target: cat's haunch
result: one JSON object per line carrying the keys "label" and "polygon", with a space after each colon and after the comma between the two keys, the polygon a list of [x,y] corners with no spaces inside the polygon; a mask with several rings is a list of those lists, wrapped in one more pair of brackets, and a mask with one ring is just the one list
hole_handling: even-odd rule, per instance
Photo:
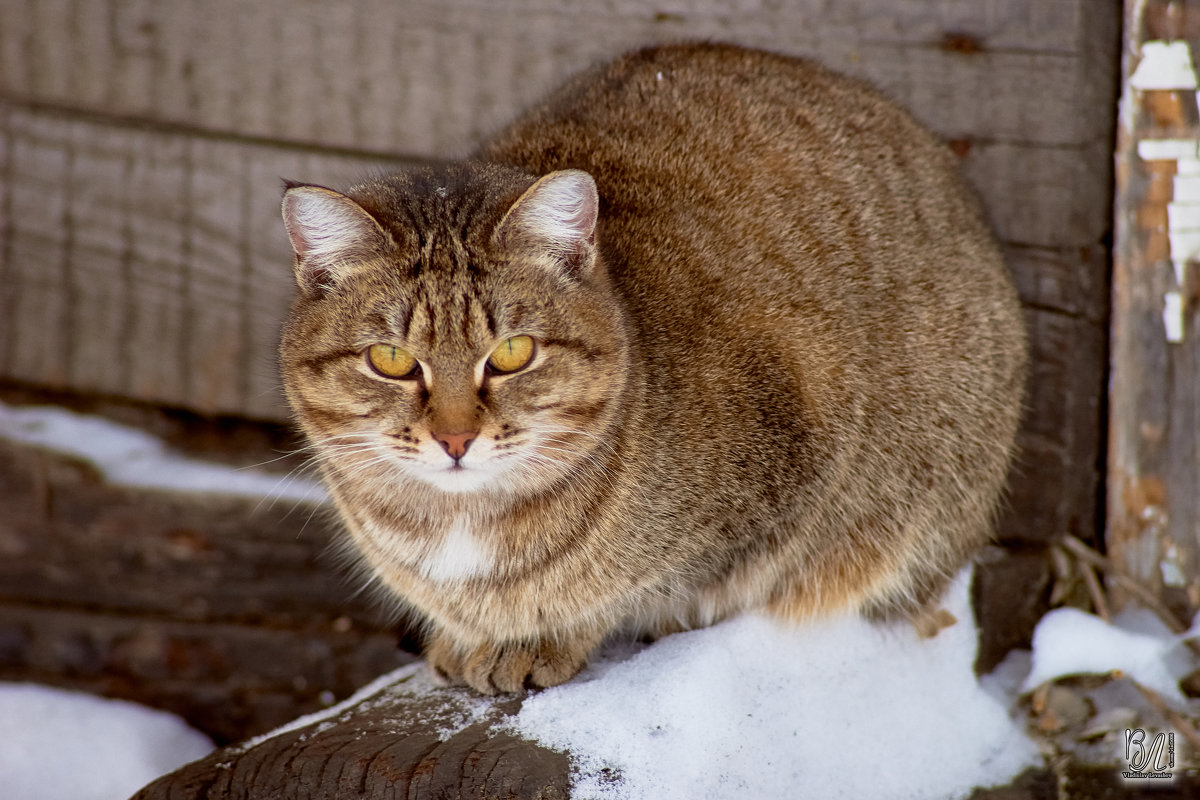
{"label": "cat's haunch", "polygon": [[488,141],[466,162],[390,175],[343,191],[289,183],[282,205],[299,288],[279,349],[286,393],[356,549],[382,584],[426,622],[426,654],[438,674],[486,693],[557,684],[576,674],[600,640],[617,630],[658,636],[757,608],[793,619],[847,609],[929,623],[949,577],[987,540],[1009,462],[1021,405],[1027,346],[1017,299],[998,252],[948,150],[905,113],[867,87],[804,61],[720,44],[648,48],[582,74]]}

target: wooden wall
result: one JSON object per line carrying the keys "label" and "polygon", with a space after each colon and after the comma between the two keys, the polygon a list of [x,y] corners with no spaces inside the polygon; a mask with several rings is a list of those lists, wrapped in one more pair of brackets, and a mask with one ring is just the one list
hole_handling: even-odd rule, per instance
{"label": "wooden wall", "polygon": [[[273,357],[278,324],[292,293],[290,256],[277,211],[282,177],[341,185],[383,168],[455,156],[574,71],[597,59],[649,42],[705,36],[809,56],[872,81],[952,142],[1003,243],[1025,307],[1035,352],[1020,459],[1000,535],[1006,542],[1039,544],[1065,531],[1092,538],[1101,501],[1113,133],[1119,52],[1120,3],[1097,0],[663,0],[325,0],[3,0],[0,4],[0,383],[274,422],[285,419]],[[85,524],[112,500],[99,497],[94,508],[17,530],[0,519],[0,538],[21,543],[0,584],[0,604],[24,604],[0,621],[0,639],[11,634],[17,671],[77,634],[52,635],[47,609],[112,610],[56,593],[94,533]],[[1045,564],[1035,555],[991,570],[991,587],[1027,604],[1045,588]],[[221,554],[242,536],[259,537],[258,564],[270,570],[272,546],[284,521],[211,528]],[[298,631],[306,615],[326,620],[343,600],[325,591],[322,602],[286,617]],[[32,492],[17,468],[0,471],[0,503]],[[81,637],[115,618],[56,616]],[[163,615],[170,607],[125,607],[108,597],[122,615]],[[205,625],[254,625],[252,616],[204,617]],[[144,537],[169,540],[174,529],[164,522],[145,528]],[[221,703],[233,695],[216,670],[209,685]],[[109,538],[101,559],[136,545]],[[52,552],[32,543],[42,534],[62,539]],[[994,601],[998,624],[1005,624],[1012,606]],[[147,582],[170,580],[168,573],[139,573]],[[197,593],[210,599],[221,594],[220,583]]]}
{"label": "wooden wall", "polygon": [[1039,540],[1066,530],[1091,535],[1098,500],[1111,170],[1119,4],[1077,0],[954,0],[829,2],[581,0],[298,2],[291,0],[8,0],[0,5],[0,379],[198,410],[273,420],[284,417],[272,356],[277,326],[292,290],[277,204],[281,176],[340,184],[405,161],[454,157],[577,68],[640,43],[687,37],[720,38],[819,58],[834,67],[869,79],[953,142],[1004,243],[1028,312],[1035,353],[1021,476],[1016,477],[1006,538]]}

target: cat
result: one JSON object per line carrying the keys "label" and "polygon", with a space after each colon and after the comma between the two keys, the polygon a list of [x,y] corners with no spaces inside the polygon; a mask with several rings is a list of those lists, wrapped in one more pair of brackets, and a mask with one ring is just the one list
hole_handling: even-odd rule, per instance
{"label": "cat", "polygon": [[299,289],[281,334],[280,356],[285,392],[355,547],[381,583],[424,621],[425,654],[436,675],[486,694],[555,685],[574,677],[603,638],[617,631],[655,637],[756,609],[791,621],[851,610],[875,619],[936,619],[940,593],[988,538],[1008,467],[1022,403],[1027,344],[1016,293],[976,202],[957,175],[953,153],[903,111],[867,86],[800,59],[722,44],[696,43],[645,48],[582,73],[483,144],[467,160],[373,179],[345,191],[288,182],[282,206]]}

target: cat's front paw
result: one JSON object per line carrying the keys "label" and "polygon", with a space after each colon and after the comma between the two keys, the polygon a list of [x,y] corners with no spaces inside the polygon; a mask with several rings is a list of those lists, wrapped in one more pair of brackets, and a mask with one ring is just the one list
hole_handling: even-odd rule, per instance
{"label": "cat's front paw", "polygon": [[586,663],[593,645],[568,641],[551,642],[544,640],[534,643],[509,642],[484,645],[462,651],[447,637],[434,635],[427,644],[425,653],[429,666],[440,681],[448,685],[466,685],[484,695],[518,692],[528,688],[544,688],[565,682],[579,672]]}

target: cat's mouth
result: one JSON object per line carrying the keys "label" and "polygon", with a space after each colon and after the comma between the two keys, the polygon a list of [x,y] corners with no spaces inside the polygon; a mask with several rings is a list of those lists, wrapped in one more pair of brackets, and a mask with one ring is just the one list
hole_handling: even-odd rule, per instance
{"label": "cat's mouth", "polygon": [[497,478],[495,471],[479,464],[471,465],[465,464],[460,461],[453,461],[437,466],[432,466],[416,471],[415,475],[438,489],[455,494],[479,490],[491,484]]}

